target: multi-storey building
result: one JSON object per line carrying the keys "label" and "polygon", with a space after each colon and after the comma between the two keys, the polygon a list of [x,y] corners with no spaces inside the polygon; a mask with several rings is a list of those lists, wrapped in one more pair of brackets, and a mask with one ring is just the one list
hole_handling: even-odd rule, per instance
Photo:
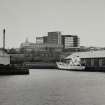
{"label": "multi-storey building", "polygon": [[43,43],[47,43],[47,36],[43,36],[45,37],[36,37],[36,43],[40,43],[38,44],[42,43],[45,44]]}
{"label": "multi-storey building", "polygon": [[74,48],[78,48],[79,46],[79,40],[78,36],[74,35],[62,35],[62,44],[64,49]]}
{"label": "multi-storey building", "polygon": [[62,45],[61,44],[61,32],[57,31],[55,32],[48,32],[48,34],[47,43],[56,44]]}
{"label": "multi-storey building", "polygon": [[79,47],[79,40],[78,36],[68,35],[61,35],[61,32],[48,32],[48,36],[40,37],[36,37],[36,43],[32,43],[28,41],[28,39],[23,43],[22,43],[20,48],[22,49],[20,50],[26,54],[33,54],[34,52],[34,57],[35,56],[37,57],[38,55],[36,56],[35,54],[37,54],[41,55],[40,57],[39,55],[40,59],[41,59],[44,54],[44,56],[48,56],[49,59],[49,57],[52,58],[56,57],[55,58],[58,56],[59,57],[63,49],[68,49],[63,51],[68,51],[68,52],[72,51],[73,48],[73,51],[77,48]]}
{"label": "multi-storey building", "polygon": [[70,52],[72,48],[73,50],[77,48],[79,48],[79,40],[78,36],[74,35],[61,35],[61,32],[57,31],[55,32],[48,32],[48,36],[40,37],[36,37],[36,43],[30,43],[27,38],[25,42],[21,44],[21,48],[22,48],[28,51],[33,51],[31,50],[38,51],[47,51],[51,50],[56,51],[62,51],[62,49],[68,49],[66,50],[70,49]]}
{"label": "multi-storey building", "polygon": [[44,38],[42,37],[36,37],[36,43],[44,43]]}
{"label": "multi-storey building", "polygon": [[69,49],[74,51],[75,50],[79,48],[79,39],[77,35],[62,35],[61,32],[57,31],[53,32],[48,32],[48,36],[41,37],[37,37],[36,39],[36,43],[51,44],[55,45],[56,48],[56,45],[60,45],[64,47],[61,47],[65,50],[68,50]]}
{"label": "multi-storey building", "polygon": [[20,48],[27,52],[34,51],[52,51],[50,50],[57,51],[61,51],[63,47],[63,46],[58,44],[52,43],[46,43],[46,39],[45,42],[41,40],[44,38],[40,37],[42,38],[38,38],[37,43],[31,43],[27,40],[20,45]]}
{"label": "multi-storey building", "polygon": [[23,49],[25,51],[32,51],[31,46],[33,46],[34,43],[29,42],[27,38],[26,38],[25,42],[21,43],[20,45],[20,49]]}
{"label": "multi-storey building", "polygon": [[48,32],[48,36],[40,37],[36,37],[36,44],[34,44],[34,46],[36,50],[41,50],[39,51],[43,50],[50,51],[48,50],[52,51],[50,50],[57,51],[61,51],[63,47],[61,41],[61,32],[57,31],[55,32]]}

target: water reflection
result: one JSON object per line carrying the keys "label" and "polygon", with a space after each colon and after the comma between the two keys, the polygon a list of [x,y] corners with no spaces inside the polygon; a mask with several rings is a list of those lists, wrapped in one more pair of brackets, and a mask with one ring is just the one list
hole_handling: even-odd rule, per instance
{"label": "water reflection", "polygon": [[0,105],[105,105],[105,91],[104,93],[105,85],[105,75],[104,73],[94,72],[74,72],[54,70],[30,70],[30,75],[25,75],[5,76],[1,76],[0,79]]}

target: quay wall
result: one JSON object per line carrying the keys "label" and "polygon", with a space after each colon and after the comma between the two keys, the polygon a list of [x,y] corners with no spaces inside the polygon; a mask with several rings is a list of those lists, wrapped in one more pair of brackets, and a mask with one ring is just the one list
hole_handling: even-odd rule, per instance
{"label": "quay wall", "polygon": [[56,63],[52,63],[40,62],[30,62],[22,64],[26,67],[30,69],[57,69]]}

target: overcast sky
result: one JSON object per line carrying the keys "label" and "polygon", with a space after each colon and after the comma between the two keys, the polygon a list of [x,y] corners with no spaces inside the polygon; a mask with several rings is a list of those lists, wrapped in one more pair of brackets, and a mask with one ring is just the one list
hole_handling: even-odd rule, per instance
{"label": "overcast sky", "polygon": [[6,47],[19,47],[20,43],[24,41],[27,36],[31,42],[35,42],[35,37],[38,36],[43,36],[47,34],[47,32],[52,31],[61,31],[63,35],[64,34],[72,34],[77,35],[80,37],[80,41],[81,45],[88,46],[105,46],[105,0],[0,0],[0,46],[2,46],[2,29],[6,27]]}

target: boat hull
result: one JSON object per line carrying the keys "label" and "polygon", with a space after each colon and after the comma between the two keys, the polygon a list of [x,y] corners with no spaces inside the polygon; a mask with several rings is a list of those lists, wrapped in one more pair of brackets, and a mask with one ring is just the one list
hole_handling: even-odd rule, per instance
{"label": "boat hull", "polygon": [[58,69],[65,70],[85,70],[85,66],[72,65],[71,65],[64,63],[60,62],[56,62]]}

